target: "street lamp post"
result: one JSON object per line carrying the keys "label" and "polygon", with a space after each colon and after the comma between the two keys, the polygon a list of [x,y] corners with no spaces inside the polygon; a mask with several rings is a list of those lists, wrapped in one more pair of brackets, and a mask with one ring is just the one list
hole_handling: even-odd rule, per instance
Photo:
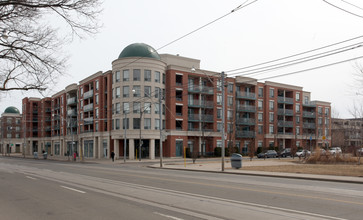
{"label": "street lamp post", "polygon": [[127,110],[124,110],[124,124],[123,122],[124,130],[124,163],[126,163],[126,142],[127,144],[126,135],[126,129],[127,129],[126,125],[128,125],[127,122]]}
{"label": "street lamp post", "polygon": [[141,148],[142,144],[141,135],[141,128],[142,130],[141,125],[143,111],[141,111],[141,103],[140,105],[140,120],[139,124],[140,128],[139,135],[139,161],[141,161]]}
{"label": "street lamp post", "polygon": [[161,97],[162,93],[161,92],[161,88],[159,91],[159,119],[160,117],[159,122],[160,138],[160,149],[159,147],[160,153],[160,167],[164,166],[162,164],[163,158],[163,154],[162,137],[162,104],[161,99],[162,101]]}

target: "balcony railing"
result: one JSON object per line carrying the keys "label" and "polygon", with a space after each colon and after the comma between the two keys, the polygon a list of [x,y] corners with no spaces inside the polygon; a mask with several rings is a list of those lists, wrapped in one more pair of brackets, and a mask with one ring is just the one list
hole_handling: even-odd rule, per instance
{"label": "balcony railing", "polygon": [[290,109],[283,109],[279,108],[278,111],[278,115],[284,115],[293,116],[294,115],[294,111]]}
{"label": "balcony railing", "polygon": [[249,99],[254,100],[256,99],[256,95],[255,93],[247,92],[236,91],[236,98]]}
{"label": "balcony railing", "polygon": [[85,111],[83,112],[88,112],[93,110],[93,103],[87,105],[85,105],[83,110]]}
{"label": "balcony railing", "polygon": [[316,118],[316,113],[315,112],[311,112],[303,111],[303,117],[308,118]]}
{"label": "balcony railing", "polygon": [[277,99],[278,103],[280,103],[293,104],[294,103],[294,99],[292,98],[284,97],[280,97],[280,95]]}
{"label": "balcony railing", "polygon": [[191,92],[197,92],[197,93],[201,92],[201,89],[199,85],[189,84],[188,87],[188,91]]}
{"label": "balcony railing", "polygon": [[67,111],[67,115],[70,116],[76,116],[77,114],[75,109],[71,109]]}
{"label": "balcony railing", "polygon": [[255,119],[253,118],[238,118],[236,121],[237,124],[248,125],[255,125]]}
{"label": "balcony railing", "polygon": [[256,110],[256,106],[250,105],[237,105],[237,111],[251,112],[255,112]]}
{"label": "balcony railing", "polygon": [[84,99],[87,99],[93,97],[93,90],[90,90],[84,93]]}
{"label": "balcony railing", "polygon": [[84,118],[84,123],[85,125],[92,124],[93,124],[94,119],[92,118],[94,117],[87,117],[89,118]]}
{"label": "balcony railing", "polygon": [[303,104],[303,106],[314,107],[316,107],[316,104],[314,102],[308,101],[304,101]]}
{"label": "balcony railing", "polygon": [[204,93],[209,94],[213,94],[214,92],[214,87],[205,86],[201,86],[201,92]]}
{"label": "balcony railing", "polygon": [[281,127],[293,127],[293,121],[278,121],[278,126]]}
{"label": "balcony railing", "polygon": [[253,131],[236,131],[236,137],[239,138],[254,138],[255,136],[255,132]]}
{"label": "balcony railing", "polygon": [[68,98],[67,101],[67,105],[72,105],[76,104],[76,97],[71,97],[73,98]]}
{"label": "balcony railing", "polygon": [[198,115],[200,114],[188,114],[188,121],[197,121],[210,122],[214,122],[214,118],[213,115],[204,114]]}
{"label": "balcony railing", "polygon": [[303,123],[303,128],[310,129],[315,129],[316,128],[316,124],[314,123]]}
{"label": "balcony railing", "polygon": [[202,114],[201,117],[201,121],[206,122],[214,122],[214,118],[213,115],[206,114]]}

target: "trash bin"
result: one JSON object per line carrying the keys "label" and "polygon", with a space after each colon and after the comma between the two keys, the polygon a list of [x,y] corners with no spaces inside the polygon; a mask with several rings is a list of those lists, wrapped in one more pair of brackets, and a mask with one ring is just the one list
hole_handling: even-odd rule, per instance
{"label": "trash bin", "polygon": [[34,159],[38,159],[38,152],[34,152]]}
{"label": "trash bin", "polygon": [[231,167],[234,168],[238,169],[242,167],[242,156],[241,154],[233,153],[231,157]]}
{"label": "trash bin", "polygon": [[47,159],[47,153],[45,153],[47,152],[43,153],[43,158],[46,159]]}

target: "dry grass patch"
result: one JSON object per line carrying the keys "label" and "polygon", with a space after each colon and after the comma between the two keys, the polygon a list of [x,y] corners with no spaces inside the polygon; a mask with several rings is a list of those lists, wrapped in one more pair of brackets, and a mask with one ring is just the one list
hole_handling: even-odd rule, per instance
{"label": "dry grass patch", "polygon": [[363,165],[357,165],[337,164],[301,164],[297,166],[295,165],[268,166],[260,166],[242,167],[243,170],[251,170],[260,171],[275,172],[298,173],[309,174],[332,175],[344,176],[348,176],[363,177]]}

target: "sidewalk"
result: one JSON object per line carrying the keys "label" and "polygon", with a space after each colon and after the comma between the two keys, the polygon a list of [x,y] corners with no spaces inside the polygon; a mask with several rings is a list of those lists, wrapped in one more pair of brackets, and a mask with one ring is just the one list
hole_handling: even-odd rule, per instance
{"label": "sidewalk", "polygon": [[[363,177],[338,176],[328,175],[307,174],[297,173],[267,172],[261,171],[243,170],[243,167],[254,166],[274,166],[293,165],[300,166],[298,164],[287,161],[272,159],[263,160],[255,159],[251,161],[246,158],[242,160],[242,168],[236,169],[231,167],[230,159],[226,158],[224,165],[224,172],[221,171],[221,162],[220,158],[206,159],[198,159],[194,164],[189,157],[184,163],[184,158],[163,158],[163,168],[160,167],[160,158],[152,159],[143,159],[141,161],[137,160],[126,160],[126,164],[133,164],[140,163],[142,164],[153,163],[153,165],[147,165],[151,168],[166,169],[176,170],[219,173],[242,175],[247,175],[260,176],[284,178],[324,181],[351,183],[363,184]],[[85,159],[83,163],[104,164],[111,164],[120,165],[124,164],[123,158],[118,158],[113,163],[111,159],[104,158],[106,159]],[[54,160],[74,163],[71,157],[62,157],[48,156],[47,160]],[[37,159],[32,156],[28,155],[25,157],[28,159],[40,160],[44,160],[42,155]],[[23,158],[23,154],[12,153],[9,157],[14,157]],[[79,158],[78,157],[76,163],[82,163]],[[6,158],[7,156],[0,155],[0,159],[2,157]]]}

